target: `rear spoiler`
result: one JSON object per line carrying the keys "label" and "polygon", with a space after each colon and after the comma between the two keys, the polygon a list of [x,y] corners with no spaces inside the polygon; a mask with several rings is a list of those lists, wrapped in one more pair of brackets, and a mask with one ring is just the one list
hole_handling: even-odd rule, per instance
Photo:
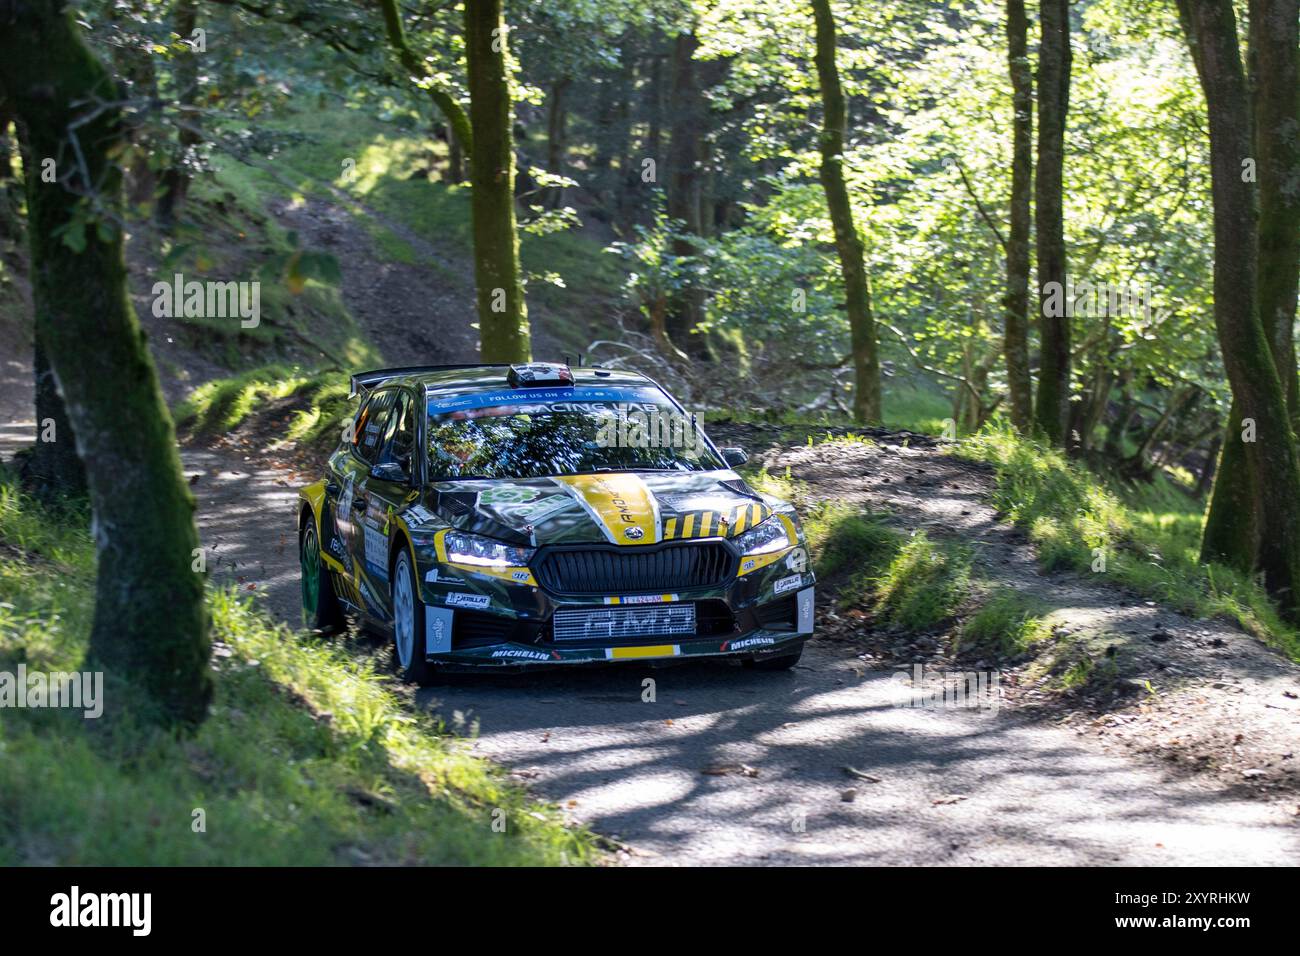
{"label": "rear spoiler", "polygon": [[412,374],[421,374],[452,370],[488,368],[500,368],[505,366],[489,364],[468,363],[464,364],[431,365],[387,368],[358,373],[351,376],[349,398],[368,394],[379,385],[392,378]]}

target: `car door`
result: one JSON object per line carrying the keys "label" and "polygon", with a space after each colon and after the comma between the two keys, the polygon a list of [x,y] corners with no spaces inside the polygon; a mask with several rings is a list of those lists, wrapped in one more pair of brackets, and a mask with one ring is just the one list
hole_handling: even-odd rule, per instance
{"label": "car door", "polygon": [[377,616],[382,615],[383,595],[375,594],[364,571],[366,539],[365,533],[371,468],[378,459],[384,433],[397,394],[395,389],[382,389],[373,393],[362,406],[355,420],[350,441],[346,452],[337,456],[337,479],[340,486],[338,503],[335,509],[337,526],[346,556],[344,560],[352,586],[363,609]]}
{"label": "car door", "polygon": [[369,470],[363,488],[364,504],[356,514],[360,515],[358,565],[363,594],[377,617],[387,621],[391,611],[391,599],[388,561],[391,537],[395,529],[393,518],[403,507],[413,492],[412,475],[415,440],[414,402],[408,389],[394,389],[384,422],[373,449],[366,448]]}

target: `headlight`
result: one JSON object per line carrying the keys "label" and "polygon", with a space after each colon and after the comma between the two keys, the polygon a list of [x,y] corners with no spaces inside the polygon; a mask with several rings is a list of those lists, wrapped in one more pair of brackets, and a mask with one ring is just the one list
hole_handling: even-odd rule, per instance
{"label": "headlight", "polygon": [[534,549],[509,546],[489,538],[457,532],[447,533],[444,541],[448,561],[463,564],[497,567],[525,566],[534,554]]}
{"label": "headlight", "polygon": [[736,540],[743,555],[754,555],[772,553],[793,545],[798,542],[790,540],[785,524],[778,515],[773,515],[756,527],[740,535]]}

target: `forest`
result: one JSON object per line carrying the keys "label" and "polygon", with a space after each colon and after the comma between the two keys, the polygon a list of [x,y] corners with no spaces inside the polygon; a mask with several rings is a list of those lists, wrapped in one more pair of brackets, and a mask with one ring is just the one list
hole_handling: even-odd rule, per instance
{"label": "forest", "polygon": [[[745,480],[799,508],[818,579],[818,637],[882,673],[920,661],[999,672],[1018,709],[1097,722],[1127,713],[1134,750],[1256,788],[1265,803],[1300,787],[1281,754],[1295,733],[1300,631],[1300,398],[1296,322],[1300,267],[1300,0],[0,0],[0,666],[104,672],[111,734],[100,740],[57,716],[0,714],[0,746],[25,772],[0,785],[0,862],[576,863],[629,855],[595,811],[566,815],[564,785],[532,791],[481,755],[514,767],[535,757],[492,742],[471,758],[449,716],[464,687],[438,707],[392,680],[387,655],[355,630],[324,642],[297,618],[298,556],[287,489],[312,482],[357,409],[348,376],[382,366],[551,362],[645,373],[695,413],[717,445],[746,446]],[[106,791],[116,839],[68,828],[89,779]],[[197,848],[188,838],[199,793],[242,823]],[[1231,713],[1179,709],[1238,679],[1255,684]],[[513,841],[484,844],[477,812],[504,806]],[[155,839],[131,807],[183,818],[182,835]],[[718,759],[691,782],[745,778],[751,758]],[[492,691],[497,702],[547,694],[527,685]],[[772,845],[773,861],[812,862]],[[55,746],[77,758],[48,769]]]}

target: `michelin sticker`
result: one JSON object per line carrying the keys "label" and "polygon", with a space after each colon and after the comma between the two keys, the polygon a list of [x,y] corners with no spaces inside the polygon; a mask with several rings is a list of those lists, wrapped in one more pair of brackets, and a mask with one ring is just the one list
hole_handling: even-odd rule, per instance
{"label": "michelin sticker", "polygon": [[550,660],[550,656],[544,652],[530,650],[522,648],[506,648],[504,649],[494,650],[491,654],[491,658],[501,658],[520,659],[536,661],[546,661]]}

